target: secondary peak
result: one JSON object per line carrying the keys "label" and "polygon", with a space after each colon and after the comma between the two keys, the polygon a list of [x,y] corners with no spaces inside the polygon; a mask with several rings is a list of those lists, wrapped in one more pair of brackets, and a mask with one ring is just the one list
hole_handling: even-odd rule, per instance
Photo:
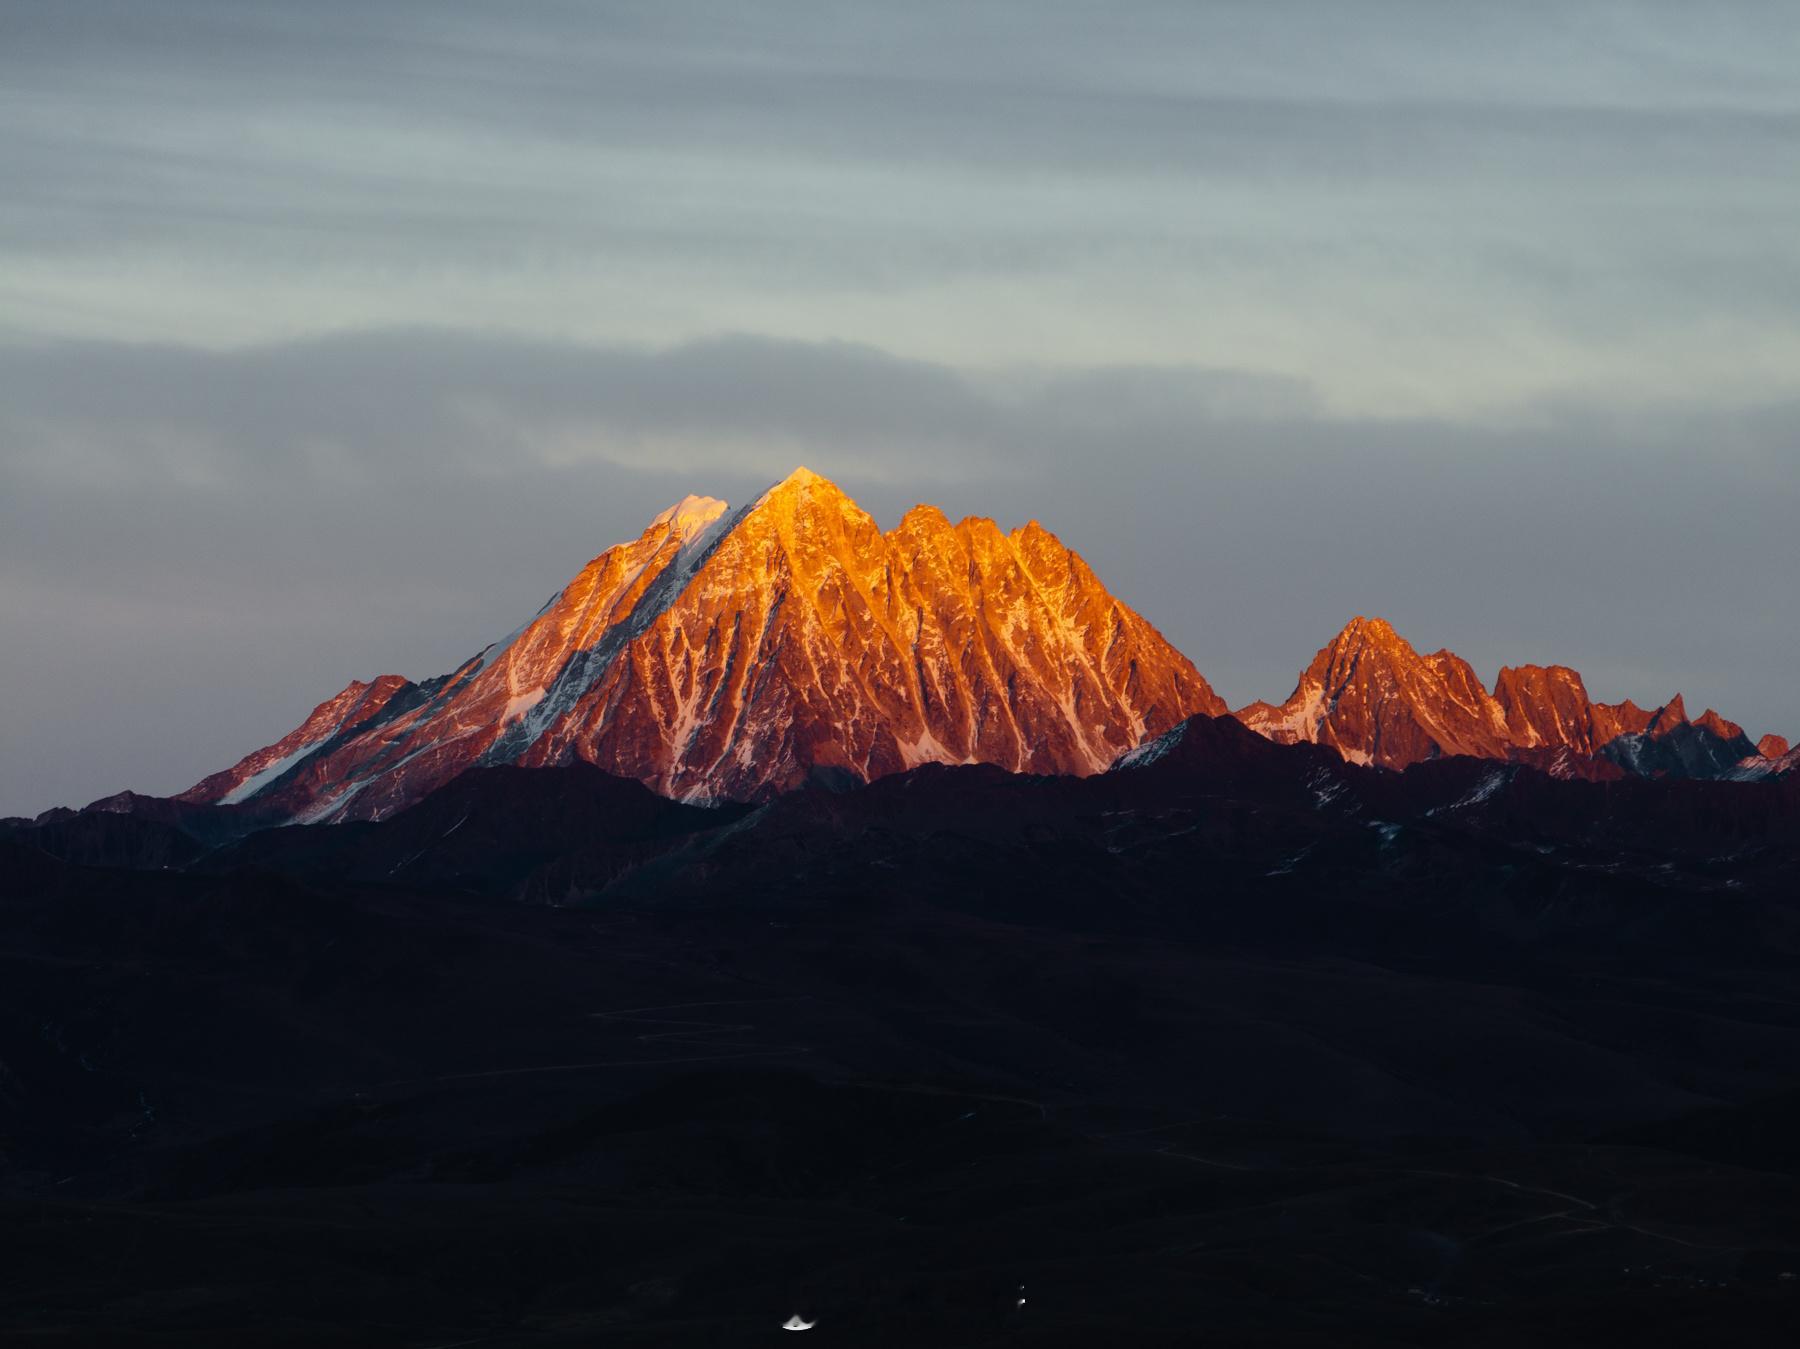
{"label": "secondary peak", "polygon": [[671,527],[686,542],[691,541],[727,511],[729,505],[725,501],[707,496],[688,495],[656,516],[652,522],[652,528],[659,525]]}

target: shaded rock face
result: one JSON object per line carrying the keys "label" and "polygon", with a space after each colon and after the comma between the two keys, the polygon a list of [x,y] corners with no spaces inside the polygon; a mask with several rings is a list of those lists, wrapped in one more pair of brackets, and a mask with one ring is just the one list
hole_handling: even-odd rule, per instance
{"label": "shaded rock face", "polygon": [[345,688],[287,737],[189,789],[187,801],[269,803],[302,820],[380,818],[408,805],[468,767],[486,764],[552,765],[586,761],[684,799],[762,799],[812,780],[864,781],[928,762],[993,764],[1019,772],[1089,774],[1194,713],[1221,714],[1225,706],[1192,665],[1140,616],[1111,596],[1081,559],[1035,522],[1006,533],[988,519],[951,522],[935,507],[917,507],[888,533],[834,485],[802,468],[740,511],[712,498],[690,497],[657,518],[639,539],[602,552],[521,630],[441,678],[418,685],[394,676]]}
{"label": "shaded rock face", "polygon": [[1436,758],[1459,755],[1529,763],[1558,776],[1613,778],[1625,773],[1654,776],[1713,777],[1725,775],[1755,750],[1741,728],[1710,709],[1690,720],[1680,694],[1657,709],[1593,702],[1579,673],[1564,666],[1503,667],[1490,694],[1467,663],[1449,651],[1421,655],[1382,619],[1357,617],[1315,656],[1284,704],[1253,703],[1234,714],[1247,726],[1274,741],[1330,745],[1352,762],[1398,768]]}
{"label": "shaded rock face", "polygon": [[1680,694],[1656,712],[1641,732],[1626,732],[1601,747],[1601,754],[1630,771],[1641,775],[1710,778],[1728,774],[1744,761],[1755,757],[1755,749],[1741,728],[1708,709],[1699,718],[1689,720]]}

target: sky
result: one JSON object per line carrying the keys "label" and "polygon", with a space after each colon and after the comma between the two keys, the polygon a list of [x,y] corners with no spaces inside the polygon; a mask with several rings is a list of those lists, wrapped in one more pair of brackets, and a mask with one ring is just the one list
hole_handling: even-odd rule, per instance
{"label": "sky", "polygon": [[1273,0],[1160,3],[457,3],[453,0],[0,0],[0,815],[82,802],[122,789],[169,793],[277,738],[352,677],[437,675],[519,624],[588,559],[690,491],[743,502],[802,462],[836,481],[890,527],[913,502],[1052,528],[1189,656],[1232,704],[1285,696],[1311,655],[1353,614],[1381,614],[1423,650],[1454,648],[1490,680],[1500,664],[1563,662],[1581,669],[1594,696],[1717,707],[1752,733],[1800,731],[1800,5],[1769,2]]}

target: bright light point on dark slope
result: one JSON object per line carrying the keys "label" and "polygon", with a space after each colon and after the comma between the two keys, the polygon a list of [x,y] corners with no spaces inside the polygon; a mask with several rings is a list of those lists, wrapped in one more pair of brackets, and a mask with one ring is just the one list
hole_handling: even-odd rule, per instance
{"label": "bright light point on dark slope", "polygon": [[805,1320],[796,1313],[783,1323],[782,1329],[792,1331],[809,1330],[817,1324],[815,1320]]}

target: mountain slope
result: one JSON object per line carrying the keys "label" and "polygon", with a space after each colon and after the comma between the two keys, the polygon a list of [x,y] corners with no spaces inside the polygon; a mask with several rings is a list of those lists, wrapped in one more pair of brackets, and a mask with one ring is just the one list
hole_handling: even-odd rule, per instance
{"label": "mountain slope", "polygon": [[1222,713],[1225,706],[1193,666],[1142,618],[1111,596],[1082,560],[1034,522],[1007,533],[985,518],[952,523],[934,507],[918,506],[887,534],[832,483],[802,468],[735,514],[717,499],[691,497],[657,518],[639,539],[601,553],[522,630],[433,682],[412,684],[393,676],[344,690],[289,736],[188,790],[185,801],[269,803],[304,821],[384,817],[471,767],[486,764],[556,765],[585,760],[683,799],[761,799],[819,776],[859,782],[928,762],[987,762],[1020,772],[1088,774],[1195,712]]}

